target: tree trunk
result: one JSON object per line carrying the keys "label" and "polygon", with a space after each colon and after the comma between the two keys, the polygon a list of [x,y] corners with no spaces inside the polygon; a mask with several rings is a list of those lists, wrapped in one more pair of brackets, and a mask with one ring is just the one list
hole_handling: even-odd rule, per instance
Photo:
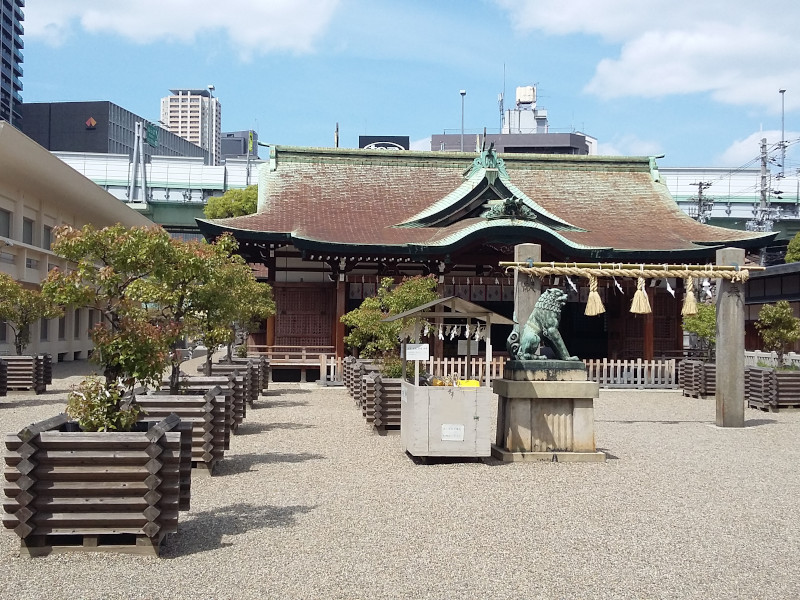
{"label": "tree trunk", "polygon": [[171,370],[169,384],[170,394],[179,394],[180,372],[180,363],[173,362],[171,366]]}
{"label": "tree trunk", "polygon": [[206,358],[204,366],[204,375],[209,376],[211,375],[211,371],[212,357],[213,352],[211,348],[208,348],[207,351]]}

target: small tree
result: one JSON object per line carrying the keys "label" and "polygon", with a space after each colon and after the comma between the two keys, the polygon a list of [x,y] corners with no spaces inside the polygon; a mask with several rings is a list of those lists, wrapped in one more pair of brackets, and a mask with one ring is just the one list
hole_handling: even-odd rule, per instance
{"label": "small tree", "polygon": [[41,319],[49,319],[62,316],[63,310],[49,298],[36,289],[30,289],[26,288],[6,274],[0,273],[0,321],[5,321],[14,333],[14,344],[17,355],[22,355],[30,342],[31,332],[31,325]]}
{"label": "small tree", "polygon": [[212,219],[219,219],[246,215],[255,213],[257,209],[258,191],[257,185],[251,185],[244,189],[231,189],[225,192],[222,196],[210,197],[204,211],[206,217]]}
{"label": "small tree", "polygon": [[684,316],[683,321],[683,330],[696,335],[701,349],[708,352],[709,358],[713,358],[716,340],[716,306],[713,304],[699,303],[697,306],[697,314]]}
{"label": "small tree", "polygon": [[345,343],[355,354],[371,357],[383,356],[385,358],[397,355],[398,343],[398,336],[407,323],[402,320],[386,323],[381,321],[388,316],[398,314],[434,300],[439,297],[436,291],[437,282],[433,275],[423,277],[419,276],[405,279],[393,289],[393,278],[384,278],[380,281],[377,296],[366,298],[358,308],[343,315],[341,321],[351,329],[345,338]]}
{"label": "small tree", "polygon": [[171,250],[170,235],[160,227],[139,227],[130,229],[119,224],[99,230],[89,225],[80,230],[65,225],[55,229],[53,251],[76,265],[71,271],[51,270],[43,285],[43,292],[59,304],[90,307],[99,311],[102,320],[89,332],[96,348],[91,358],[102,366],[109,389],[121,379],[130,387],[137,381],[147,385],[158,386],[169,359],[169,348],[178,332],[171,324],[151,323],[149,307],[157,303],[158,295],[145,293],[147,279],[161,280],[173,266],[168,260]]}
{"label": "small tree", "polygon": [[235,339],[236,326],[247,330],[255,319],[261,318],[265,319],[276,312],[271,286],[256,281],[251,269],[240,255],[231,255],[226,258],[215,262],[211,268],[211,276],[207,284],[198,290],[198,304],[202,309],[193,316],[196,322],[195,326],[199,332],[199,337],[208,349],[205,368],[205,373],[210,375],[212,350],[222,345],[228,345],[228,355],[230,359],[232,345]]}
{"label": "small tree", "polygon": [[787,247],[787,251],[785,257],[785,262],[787,263],[796,262],[800,261],[800,231],[792,238]]}
{"label": "small tree", "polygon": [[755,325],[764,343],[766,349],[777,353],[779,367],[783,365],[784,354],[800,337],[800,319],[793,316],[792,308],[788,301],[782,300],[773,305],[763,305]]}

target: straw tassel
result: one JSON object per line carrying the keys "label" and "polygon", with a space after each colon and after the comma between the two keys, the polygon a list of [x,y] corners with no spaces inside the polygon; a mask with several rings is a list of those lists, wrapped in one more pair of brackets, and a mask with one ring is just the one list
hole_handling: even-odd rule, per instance
{"label": "straw tassel", "polygon": [[645,281],[644,277],[640,276],[637,279],[637,289],[634,296],[631,307],[630,312],[637,314],[647,314],[652,312],[648,298],[645,289]]}
{"label": "straw tassel", "polygon": [[593,275],[589,275],[589,286],[590,290],[585,311],[585,315],[590,316],[595,316],[605,312],[605,309],[602,303],[602,300],[598,292],[598,286],[597,277]]}
{"label": "straw tassel", "polygon": [[687,277],[685,280],[686,287],[683,306],[681,313],[684,316],[696,315],[698,313],[696,300],[694,292],[694,281],[692,277]]}

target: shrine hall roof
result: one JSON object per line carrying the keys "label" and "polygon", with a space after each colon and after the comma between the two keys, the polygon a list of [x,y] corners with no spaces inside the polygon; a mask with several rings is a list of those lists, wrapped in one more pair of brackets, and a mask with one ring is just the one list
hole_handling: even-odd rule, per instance
{"label": "shrine hall roof", "polygon": [[698,223],[681,211],[660,178],[653,157],[629,157],[517,154],[430,152],[305,148],[275,146],[259,173],[259,205],[257,214],[218,220],[197,220],[207,238],[229,230],[242,242],[288,242],[301,249],[342,252],[351,247],[380,254],[443,255],[484,240],[511,243],[531,242],[547,244],[570,256],[604,258],[631,254],[661,258],[667,253],[688,258],[712,255],[715,248],[727,245],[750,248],[765,246],[776,235],[726,229]]}

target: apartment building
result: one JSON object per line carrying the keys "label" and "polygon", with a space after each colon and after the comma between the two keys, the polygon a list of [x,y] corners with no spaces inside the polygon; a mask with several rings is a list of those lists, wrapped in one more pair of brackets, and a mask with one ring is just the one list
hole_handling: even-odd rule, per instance
{"label": "apartment building", "polygon": [[221,150],[221,105],[218,98],[213,97],[214,86],[210,85],[205,89],[176,89],[170,90],[172,95],[161,99],[161,121],[164,127],[169,131],[205,149],[210,153],[210,165],[219,165]]}
{"label": "apartment building", "polygon": [[22,65],[23,59],[22,50],[24,46],[22,39],[24,31],[22,23],[24,16],[22,9],[25,5],[24,0],[0,0],[0,120],[7,121],[16,127],[20,129],[22,118],[21,110],[22,100],[22,84],[21,80],[23,72]]}

